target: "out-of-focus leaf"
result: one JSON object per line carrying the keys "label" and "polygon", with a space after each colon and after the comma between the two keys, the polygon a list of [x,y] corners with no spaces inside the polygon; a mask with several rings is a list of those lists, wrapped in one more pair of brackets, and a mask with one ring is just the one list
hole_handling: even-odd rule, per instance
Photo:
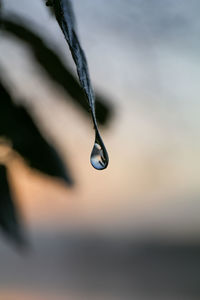
{"label": "out-of-focus leaf", "polygon": [[31,167],[35,168],[49,175],[61,178],[65,180],[68,184],[72,185],[72,180],[70,175],[56,151],[44,138],[41,134],[28,113],[25,108],[15,105],[10,95],[0,81],[0,135],[5,137],[12,142],[13,149],[17,151],[21,156],[27,160]]}
{"label": "out-of-focus leaf", "polygon": [[[30,48],[36,60],[54,82],[58,84],[64,88],[65,92],[71,96],[75,103],[79,105],[84,111],[88,113],[88,106],[84,98],[85,96],[77,81],[70,71],[69,71],[55,51],[48,46],[40,37],[29,28],[25,25],[25,21],[16,17],[12,17],[13,20],[6,18],[3,19],[3,24],[2,29],[13,35],[21,40],[27,44]],[[96,101],[96,113],[97,119],[100,124],[106,124],[111,116],[112,110],[110,105],[108,104],[109,102],[101,96],[97,94]]]}
{"label": "out-of-focus leaf", "polygon": [[9,188],[7,176],[7,172],[5,166],[1,165],[0,165],[0,226],[4,233],[21,246],[25,244],[24,236],[23,236],[22,232],[21,227],[19,224],[18,216],[17,211],[12,198]]}
{"label": "out-of-focus leaf", "polygon": [[78,37],[76,33],[75,24],[75,20],[71,2],[70,0],[53,0],[53,5],[55,12],[56,18],[61,29],[69,46],[72,56],[76,65],[78,75],[80,83],[86,95],[91,112],[94,125],[95,133],[95,141],[93,149],[91,155],[90,160],[93,167],[99,170],[105,169],[108,165],[109,159],[108,154],[100,134],[98,128],[96,117],[95,99],[90,79],[89,74],[88,66],[85,54],[80,44]]}

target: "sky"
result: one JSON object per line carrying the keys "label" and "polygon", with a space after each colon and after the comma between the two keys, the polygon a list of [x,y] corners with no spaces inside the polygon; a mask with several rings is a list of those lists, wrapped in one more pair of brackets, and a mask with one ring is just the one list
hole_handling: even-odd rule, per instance
{"label": "sky", "polygon": [[[92,81],[96,90],[99,90],[109,98],[114,108],[114,117],[107,129],[102,129],[102,134],[110,156],[110,166],[103,172],[97,172],[88,164],[94,137],[94,133],[90,122],[72,105],[65,102],[63,93],[55,88],[32,63],[32,58],[26,47],[18,44],[14,39],[3,36],[0,46],[0,62],[7,71],[7,75],[17,89],[16,93],[25,96],[26,102],[44,133],[56,144],[64,159],[70,164],[77,184],[73,190],[68,190],[58,184],[27,171],[30,177],[23,176],[23,167],[18,167],[19,176],[15,176],[14,183],[17,187],[19,196],[27,221],[32,226],[56,227],[61,226],[79,229],[84,228],[114,233],[123,232],[135,234],[142,232],[152,233],[177,239],[199,238],[199,197],[200,193],[199,182],[199,152],[200,148],[199,135],[200,122],[199,117],[199,78],[200,72],[198,67],[200,46],[199,39],[200,21],[198,15],[200,5],[198,1],[169,1],[161,2],[157,0],[145,1],[129,0],[125,1],[115,0],[108,1],[74,0],[79,36],[88,59]],[[13,13],[24,16],[32,22],[43,37],[58,50],[66,63],[75,70],[63,37],[54,21],[49,15],[42,1],[17,1],[6,0],[5,5],[5,13]],[[62,130],[70,126],[70,132]],[[58,117],[52,119],[52,113]]]}
{"label": "sky", "polygon": [[[89,161],[94,139],[94,133],[91,121],[68,100],[61,89],[57,88],[34,63],[32,56],[27,48],[16,40],[1,33],[0,40],[0,66],[4,68],[6,77],[10,80],[16,97],[25,99],[23,103],[29,110],[42,132],[57,148],[66,165],[70,167],[76,183],[72,190],[61,183],[30,169],[20,158],[9,163],[9,174],[16,200],[20,207],[32,246],[32,253],[26,256],[20,255],[2,238],[0,242],[0,298],[8,300],[38,300],[42,299],[59,300],[76,300],[149,299],[176,299],[193,300],[192,295],[180,294],[166,295],[166,291],[170,292],[170,284],[182,278],[178,272],[181,266],[185,280],[184,289],[191,282],[199,286],[194,267],[189,264],[187,250],[186,257],[180,264],[180,257],[184,258],[184,251],[173,260],[160,254],[160,260],[150,256],[149,261],[138,248],[132,249],[129,242],[122,247],[123,241],[156,240],[177,244],[199,242],[200,174],[200,126],[199,115],[200,75],[199,62],[200,44],[199,40],[200,24],[199,14],[200,4],[199,0],[108,0],[73,0],[79,36],[88,60],[91,77],[95,91],[99,91],[108,98],[114,109],[114,115],[107,128],[101,128],[101,132],[110,157],[110,164],[105,171],[99,172],[93,169]],[[57,51],[64,61],[75,73],[75,68],[65,41],[56,23],[50,15],[41,0],[4,0],[4,13],[10,13],[25,17],[39,34]],[[156,280],[156,293],[165,286],[163,295],[149,293],[140,297],[131,290],[129,296],[126,288],[127,278],[132,280],[132,274],[136,285],[145,292],[144,286]],[[117,291],[115,297],[100,285],[112,284]],[[131,267],[135,263],[131,275],[123,267],[123,262]],[[96,237],[97,244],[93,244],[87,237],[89,233]],[[191,255],[197,269],[198,263],[195,255]],[[120,244],[111,244],[115,236]],[[91,281],[94,285],[93,295],[90,293]],[[112,254],[110,259],[106,260],[107,251]],[[128,253],[133,250],[132,256],[129,262]],[[94,261],[99,266],[95,272]],[[115,273],[115,266],[119,267]]]}

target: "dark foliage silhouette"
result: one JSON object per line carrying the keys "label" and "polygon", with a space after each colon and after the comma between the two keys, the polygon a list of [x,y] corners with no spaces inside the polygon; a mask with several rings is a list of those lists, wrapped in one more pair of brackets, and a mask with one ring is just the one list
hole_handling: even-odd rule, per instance
{"label": "dark foliage silhouette", "polygon": [[1,100],[0,123],[0,135],[5,137],[12,141],[12,145],[13,149],[19,153],[23,157],[27,160],[31,167],[35,168],[43,172],[52,176],[63,178],[68,184],[72,184],[72,180],[69,174],[59,156],[54,148],[50,145],[48,143],[40,133],[33,121],[28,113],[25,108],[15,105],[9,94],[6,90],[4,86],[0,82],[0,96]]}
{"label": "dark foliage silhouette", "polygon": [[[89,108],[87,103],[84,99],[84,95],[83,91],[80,86],[75,77],[71,72],[64,64],[56,52],[40,37],[28,25],[26,20],[21,17],[13,16],[2,18],[3,20],[2,30],[13,36],[18,38],[21,41],[27,44],[33,55],[37,64],[44,70],[50,79],[63,88],[66,93],[71,96],[75,104],[79,106],[87,113],[89,113]],[[97,94],[95,103],[97,120],[100,124],[105,125],[107,124],[111,116],[111,108],[108,102],[108,100]],[[66,98],[67,100],[71,98]]]}
{"label": "dark foliage silhouette", "polygon": [[5,166],[1,165],[0,166],[0,225],[2,230],[16,242],[21,245],[24,245],[24,238],[21,231],[20,224],[19,226],[18,214],[11,195],[8,182],[7,173]]}
{"label": "dark foliage silhouette", "polygon": [[[27,46],[32,54],[35,62],[45,72],[47,77],[55,84],[63,88],[67,95],[71,95],[65,99],[71,100],[86,113],[92,113],[92,117],[97,130],[97,121],[102,125],[106,125],[111,117],[112,110],[106,99],[97,94],[95,103],[88,72],[86,59],[74,30],[74,14],[70,2],[61,0],[47,1],[46,5],[49,5],[63,31],[62,25],[63,21],[71,29],[75,38],[75,44],[70,44],[70,35],[68,43],[77,67],[81,88],[76,78],[59,57],[59,54],[32,29],[35,25],[30,25],[29,21],[25,20],[18,16],[8,15],[4,16],[2,0],[0,0],[0,30],[4,32],[7,36],[16,38]],[[4,73],[0,70],[0,138],[2,137],[12,145],[12,149],[23,157],[30,167],[34,168],[48,175],[62,179],[71,187],[73,180],[69,168],[64,164],[57,151],[44,137],[35,123],[27,109],[16,104],[16,99],[15,95],[11,94],[9,84],[5,79]],[[18,219],[14,202],[11,196],[7,177],[6,164],[0,166],[0,226],[7,235],[20,244],[24,241],[20,231],[19,221]],[[78,46],[78,54],[73,51]],[[67,38],[65,30],[64,32],[66,38]]]}

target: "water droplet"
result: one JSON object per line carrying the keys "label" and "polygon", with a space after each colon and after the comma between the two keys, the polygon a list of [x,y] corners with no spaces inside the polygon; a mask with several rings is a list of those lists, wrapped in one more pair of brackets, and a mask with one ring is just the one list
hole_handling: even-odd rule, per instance
{"label": "water droplet", "polygon": [[96,119],[95,110],[92,109],[92,115],[95,133],[95,140],[93,148],[91,153],[90,160],[91,163],[94,168],[98,170],[103,170],[108,167],[109,159],[108,154],[102,139],[98,129],[98,127]]}
{"label": "water droplet", "polygon": [[91,153],[90,161],[93,167],[98,170],[102,170],[106,168],[108,164],[108,155],[104,145],[102,141],[98,142],[96,138],[95,141],[94,146]]}

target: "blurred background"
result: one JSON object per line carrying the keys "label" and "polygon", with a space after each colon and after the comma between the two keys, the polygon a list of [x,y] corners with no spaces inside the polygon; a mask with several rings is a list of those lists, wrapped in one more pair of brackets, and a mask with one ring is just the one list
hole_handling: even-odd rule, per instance
{"label": "blurred background", "polygon": [[[22,158],[13,159],[9,164],[9,176],[13,195],[23,218],[30,244],[30,251],[25,254],[18,252],[2,235],[0,242],[0,299],[5,300],[80,300],[113,300],[140,300],[153,299],[172,300],[199,299],[200,295],[200,200],[200,159],[199,82],[200,44],[199,40],[200,24],[199,14],[200,4],[198,0],[168,0],[164,1],[152,0],[100,0],[74,0],[73,4],[77,20],[78,33],[87,57],[95,92],[101,94],[110,112],[110,118],[100,129],[110,157],[110,164],[105,171],[99,172],[93,169],[89,161],[94,139],[94,133],[91,120],[72,100],[61,86],[56,85],[35,62],[29,46],[5,30],[1,31],[0,52],[1,74],[7,81],[12,92],[28,110],[43,134],[56,148],[74,180],[74,187],[68,187],[62,180],[54,179],[28,167]],[[2,13],[11,20],[20,17],[33,32],[39,35],[46,45],[56,52],[64,65],[76,76],[74,64],[63,36],[55,20],[42,0],[5,0]]]}

